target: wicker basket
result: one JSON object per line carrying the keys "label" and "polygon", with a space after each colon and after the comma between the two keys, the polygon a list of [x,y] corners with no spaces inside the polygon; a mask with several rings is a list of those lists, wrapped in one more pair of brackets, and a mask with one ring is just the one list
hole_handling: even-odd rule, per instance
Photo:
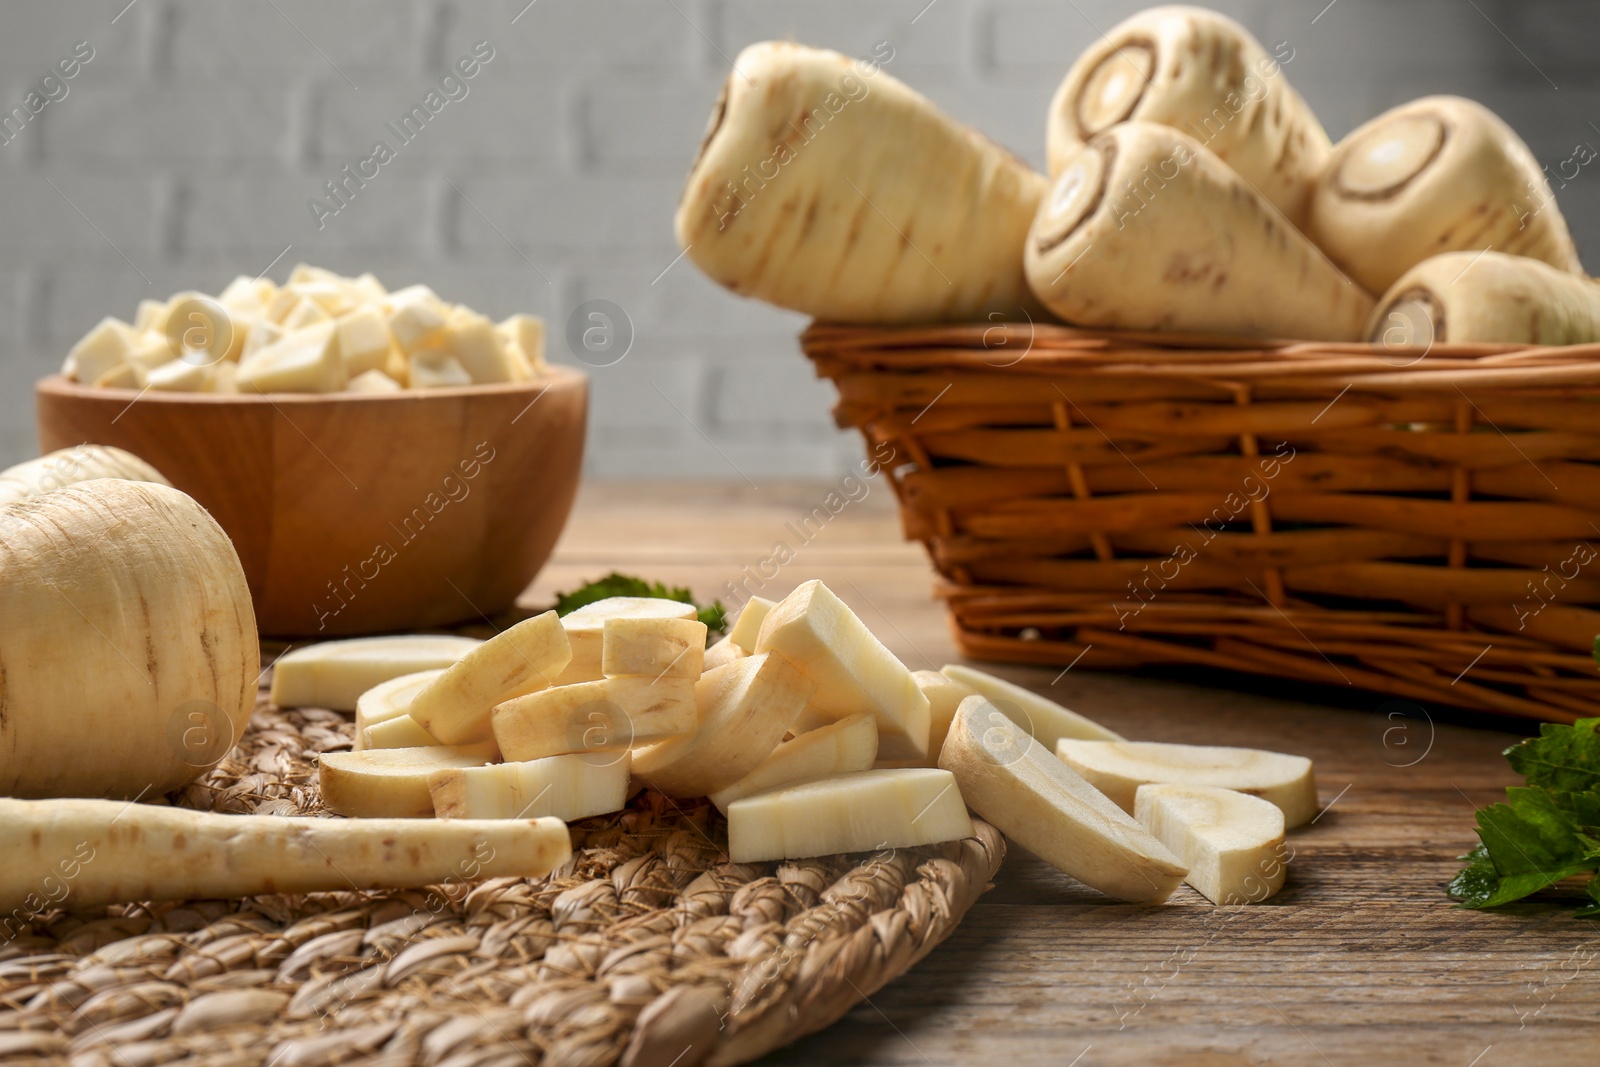
{"label": "wicker basket", "polygon": [[1199,664],[1385,692],[1397,696],[1555,721],[1600,714],[1600,678],[1588,653],[1600,616],[1600,347],[1437,346],[1398,350],[1363,344],[1235,342],[1168,335],[1098,333],[1026,324],[875,328],[814,324],[801,338],[807,354],[838,389],[837,422],[860,429],[884,463],[900,501],[906,536],[923,542],[944,578],[957,641],[970,657],[1053,665]]}

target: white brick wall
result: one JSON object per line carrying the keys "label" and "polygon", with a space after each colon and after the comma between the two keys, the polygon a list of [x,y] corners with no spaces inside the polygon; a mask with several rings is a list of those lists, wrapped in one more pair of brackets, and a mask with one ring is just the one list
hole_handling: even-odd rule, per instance
{"label": "white brick wall", "polygon": [[[58,0],[0,7],[0,107],[9,108],[80,39],[92,43],[96,56],[0,155],[0,464],[33,453],[31,381],[54,368],[71,342],[104,313],[130,314],[139,297],[218,286],[237,273],[256,273],[291,243],[274,276],[302,259],[349,272],[370,269],[394,285],[419,281],[495,315],[530,309],[551,321],[552,356],[566,362],[565,321],[581,301],[606,298],[627,310],[635,346],[619,365],[595,369],[589,467],[595,476],[680,475],[751,479],[838,473],[852,463],[859,446],[830,423],[831,388],[814,380],[794,341],[804,319],[725,294],[685,262],[676,263],[670,221],[684,174],[730,60],[745,44],[777,36],[865,55],[881,39],[896,47],[889,70],[1040,166],[1043,116],[1056,82],[1077,52],[1141,4],[1107,0],[535,0],[165,0]],[[1213,0],[1271,44],[1288,40],[1296,53],[1286,72],[1337,137],[1380,109],[1424,92],[1464,92],[1502,110],[1546,162],[1567,158],[1576,141],[1600,142],[1600,74],[1591,56],[1600,5],[1578,0]],[[340,167],[367,155],[373,141],[480,39],[496,49],[462,100],[453,101],[320,232],[305,204]],[[1581,245],[1600,256],[1600,174],[1584,172],[1562,196]]]}

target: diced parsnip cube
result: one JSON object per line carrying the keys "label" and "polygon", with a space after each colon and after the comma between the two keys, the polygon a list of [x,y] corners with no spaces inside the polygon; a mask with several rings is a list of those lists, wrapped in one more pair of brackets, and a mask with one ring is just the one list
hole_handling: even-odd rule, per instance
{"label": "diced parsnip cube", "polygon": [[106,372],[93,382],[94,386],[106,388],[143,389],[147,385],[149,372],[143,365],[134,363],[123,363]]}
{"label": "diced parsnip cube", "polygon": [[369,370],[351,379],[346,388],[346,392],[355,393],[380,394],[402,392],[403,386],[381,370]]}
{"label": "diced parsnip cube", "polygon": [[629,756],[625,750],[609,755],[559,755],[537,760],[480,767],[443,769],[431,774],[429,781],[435,813],[438,818],[517,819],[551,816],[569,821],[620,811],[625,806],[629,787]]}
{"label": "diced parsnip cube", "polygon": [[289,652],[278,658],[273,665],[270,700],[279,707],[313,706],[343,711],[357,710],[378,685],[402,678],[414,678],[418,672],[449,667],[484,643],[475,639],[453,635],[418,634],[356,638],[323,642]]}
{"label": "diced parsnip cube", "polygon": [[527,381],[539,376],[539,373],[520,347],[514,342],[506,340],[497,333],[497,338],[501,343],[503,356],[510,368],[513,381]]}
{"label": "diced parsnip cube", "polygon": [[402,714],[365,728],[360,750],[396,749],[434,746],[439,743],[408,714]]}
{"label": "diced parsnip cube", "polygon": [[281,325],[285,319],[300,303],[300,296],[289,288],[285,287],[276,291],[268,302],[263,306],[262,317],[271,322]]}
{"label": "diced parsnip cube", "polygon": [[1059,704],[1011,682],[963,665],[944,665],[940,673],[989,699],[999,710],[1011,717],[1050,752],[1055,750],[1057,742],[1063,738],[1098,740],[1121,740],[1120,735],[1096,722]]}
{"label": "diced parsnip cube", "polygon": [[499,323],[496,328],[506,339],[517,344],[532,366],[537,372],[545,363],[545,325],[542,319],[536,316],[518,313],[510,316]]}
{"label": "diced parsnip cube", "polygon": [[139,336],[127,357],[128,362],[140,364],[148,371],[152,371],[177,357],[169,340],[164,333],[149,331]]}
{"label": "diced parsnip cube", "polygon": [[290,273],[286,282],[286,287],[317,283],[332,285],[347,285],[347,280],[333,271],[301,262],[296,264]]}
{"label": "diced parsnip cube", "polygon": [[460,387],[473,384],[470,376],[458,361],[451,355],[438,349],[422,349],[412,353],[408,362],[408,372],[411,386],[418,389]]}
{"label": "diced parsnip cube", "polygon": [[1126,812],[1135,810],[1136,790],[1143,784],[1207,785],[1230,789],[1267,799],[1283,810],[1288,828],[1299,826],[1316,815],[1318,801],[1312,761],[1304,757],[1253,749],[1150,742],[1063,740],[1057,743],[1057,755]]}
{"label": "diced parsnip cube", "polygon": [[291,333],[278,342],[258,351],[241,363],[237,381],[241,390],[264,393],[281,392],[327,393],[342,391],[347,381],[344,366],[339,357],[333,322],[330,321]]}
{"label": "diced parsnip cube", "polygon": [[603,637],[605,621],[610,618],[669,618],[692,619],[698,617],[694,605],[662,598],[628,597],[610,597],[578,608],[561,618],[574,654],[571,661],[556,683],[563,685],[581,681],[598,680],[603,677]]}
{"label": "diced parsnip cube", "polygon": [[1283,811],[1267,800],[1219,787],[1171,784],[1138,786],[1135,802],[1135,817],[1184,862],[1189,869],[1185,881],[1215,904],[1258,903],[1279,892],[1285,881],[1287,858],[1284,854],[1285,822]]}
{"label": "diced parsnip cube", "polygon": [[212,393],[230,395],[238,394],[237,375],[238,367],[236,363],[225,360],[212,365],[213,375],[209,388]]}
{"label": "diced parsnip cube", "polygon": [[837,719],[861,712],[873,712],[878,720],[880,757],[887,759],[921,759],[927,755],[929,732],[929,704],[907,669],[836,595],[818,580],[805,582],[767,612],[760,629],[755,652],[774,650],[783,653],[818,684],[810,705],[814,710]]}
{"label": "diced parsnip cube", "polygon": [[741,610],[726,638],[748,652],[755,652],[762,624],[776,602],[763,597],[752,596]]}
{"label": "diced parsnip cube", "polygon": [[364,302],[381,304],[389,297],[388,291],[372,273],[364,273],[351,281],[351,287],[354,293]]}
{"label": "diced parsnip cube", "polygon": [[283,320],[282,324],[285,330],[291,333],[313,326],[334,321],[332,316],[314,301],[302,299]]}
{"label": "diced parsnip cube", "polygon": [[695,730],[699,714],[695,698],[696,679],[616,677],[548,688],[495,706],[491,721],[494,735],[507,760],[532,760],[560,754],[628,748],[686,734]]}
{"label": "diced parsnip cube", "polygon": [[285,336],[285,332],[281,326],[264,318],[259,318],[249,323],[245,330],[245,338],[239,359],[242,363],[258,352],[278,342]]}
{"label": "diced parsnip cube", "polygon": [[602,632],[602,673],[608,675],[697,679],[702,672],[707,630],[706,625],[697,619],[619,617],[605,620]]}
{"label": "diced parsnip cube", "polygon": [[[378,684],[358,697],[355,710],[354,750],[359,751],[366,747],[365,735],[368,728],[408,713],[415,695],[443,673],[444,667],[401,676]],[[429,745],[435,744],[430,735]]]}
{"label": "diced parsnip cube", "polygon": [[449,315],[443,337],[443,346],[453,353],[476,384],[504,383],[514,380],[513,368],[504,355],[500,339],[486,317],[458,307]]}
{"label": "diced parsnip cube", "polygon": [[858,714],[797,736],[778,745],[769,756],[738,781],[709,795],[713,804],[725,814],[733,801],[770,789],[797,782],[819,779],[830,775],[870,769],[877,757],[877,731],[875,718],[868,714]]}
{"label": "diced parsnip cube", "polygon": [[236,309],[247,310],[253,316],[259,314],[262,307],[276,292],[276,286],[269,280],[240,275],[230,282],[217,297],[217,302],[231,311]]}
{"label": "diced parsnip cube", "polygon": [[410,370],[409,359],[403,351],[396,345],[392,345],[387,361],[383,369],[385,374],[399,383],[404,387],[410,387]]}
{"label": "diced parsnip cube", "polygon": [[390,308],[387,321],[391,333],[401,348],[408,353],[436,343],[446,324],[448,307],[426,286],[414,285],[391,294],[388,301]]}
{"label": "diced parsnip cube", "polygon": [[167,314],[167,306],[165,302],[149,299],[141,299],[138,304],[133,326],[136,332],[142,334],[148,331],[160,332],[164,330]]}
{"label": "diced parsnip cube", "polygon": [[709,670],[749,656],[750,652],[734,643],[729,638],[725,637],[709,647],[704,653],[702,670]]}
{"label": "diced parsnip cube", "polygon": [[136,345],[138,335],[133,327],[115,318],[105,317],[72,347],[63,368],[63,373],[77,382],[93,383],[125,362],[128,355]]}
{"label": "diced parsnip cube", "polygon": [[203,392],[208,391],[214,379],[213,366],[188,362],[182,359],[174,359],[148,372],[147,386],[152,390],[179,392]]}
{"label": "diced parsnip cube", "polygon": [[317,281],[302,283],[291,283],[291,287],[301,296],[302,306],[307,303],[313,304],[329,317],[337,319],[358,305],[349,288],[349,282],[340,278],[337,282],[325,281]]}
{"label": "diced parsnip cube", "polygon": [[354,817],[377,817],[426,818],[435,814],[427,777],[438,769],[480,767],[493,757],[492,742],[466,746],[368,750],[356,752],[327,752],[319,757],[319,779],[323,805],[337,814]]}
{"label": "diced parsnip cube", "polygon": [[815,684],[781,653],[767,652],[742,659],[702,675],[695,687],[700,722],[693,734],[662,742],[635,752],[634,771],[644,782],[673,797],[704,796],[731,785],[752,771],[776,747],[815,689]]}
{"label": "diced parsnip cube", "polygon": [[490,716],[496,704],[548,687],[567,664],[572,652],[556,613],[552,610],[514,625],[475,648],[414,697],[408,713],[441,743],[454,744],[488,738],[491,732]]}
{"label": "diced parsnip cube", "polygon": [[391,337],[382,315],[376,307],[364,306],[348,312],[338,320],[338,342],[340,355],[344,362],[348,374],[353,378],[368,371],[381,370],[387,365],[392,345]]}
{"label": "diced parsnip cube", "polygon": [[970,837],[974,831],[957,783],[951,773],[935,768],[865,770],[780,787],[732,801],[728,807],[729,859],[738,864],[922,846]]}

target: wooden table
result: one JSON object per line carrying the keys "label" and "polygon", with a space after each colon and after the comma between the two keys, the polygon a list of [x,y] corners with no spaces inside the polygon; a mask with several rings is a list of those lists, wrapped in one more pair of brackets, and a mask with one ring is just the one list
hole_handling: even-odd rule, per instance
{"label": "wooden table", "polygon": [[[1134,738],[1261,747],[1306,754],[1316,761],[1324,813],[1289,839],[1295,853],[1285,891],[1267,904],[1222,910],[1184,887],[1164,906],[1111,903],[1013,846],[994,884],[954,935],[909,973],[873,995],[836,1025],[768,1058],[773,1064],[985,1064],[1026,1065],[1442,1064],[1463,1067],[1594,1062],[1600,1043],[1600,924],[1552,903],[1520,904],[1493,914],[1455,910],[1442,889],[1475,839],[1472,808],[1495,801],[1516,778],[1500,755],[1518,726],[1436,709],[1399,711],[1378,694],[1315,689],[1267,680],[1169,671],[1127,674],[992,668]],[[613,568],[684,585],[706,598],[773,556],[776,541],[788,542],[796,557],[765,585],[768,596],[821,577],[915,670],[957,659],[921,547],[902,543],[890,489],[879,479],[802,544],[795,528],[836,486],[825,484],[589,484],[562,542],[527,599],[538,602]]]}

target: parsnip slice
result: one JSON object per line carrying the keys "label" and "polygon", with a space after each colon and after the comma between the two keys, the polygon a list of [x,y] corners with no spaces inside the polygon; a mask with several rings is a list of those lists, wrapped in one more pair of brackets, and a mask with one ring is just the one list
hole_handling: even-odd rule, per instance
{"label": "parsnip slice", "polygon": [[360,751],[384,749],[394,749],[437,746],[439,742],[407,714],[402,714],[365,728]]}
{"label": "parsnip slice", "polygon": [[930,726],[929,749],[924,765],[937,766],[939,753],[961,701],[977,693],[975,688],[940,671],[925,670],[912,673],[919,688],[928,699],[930,706]]}
{"label": "parsnip slice", "polygon": [[332,320],[284,334],[281,339],[254,352],[242,360],[236,382],[242,391],[263,393],[286,392],[330,393],[343,390],[348,381],[345,367],[339,356],[335,325]]}
{"label": "parsnip slice", "polygon": [[[354,750],[361,751],[366,747],[365,734],[369,728],[407,714],[414,696],[444,672],[442,668],[404,675],[382,683],[363,693],[357,698],[355,711]],[[429,744],[438,743],[430,740]]]}
{"label": "parsnip slice", "polygon": [[611,597],[577,608],[560,619],[572,649],[572,658],[554,684],[564,685],[582,681],[598,680],[603,677],[603,633],[606,620],[612,618],[654,618],[695,619],[698,614],[694,605],[664,598],[628,597]]}
{"label": "parsnip slice", "polygon": [[472,650],[416,695],[408,713],[443,744],[455,744],[489,737],[491,711],[497,703],[551,686],[571,658],[571,649],[555,611],[548,611],[510,627]]}
{"label": "parsnip slice", "polygon": [[934,768],[867,770],[788,785],[747,796],[728,804],[729,858],[737,864],[919,846],[970,837],[974,832],[957,782],[950,773]]}
{"label": "parsnip slice", "polygon": [[962,701],[940,754],[940,766],[954,773],[968,804],[983,818],[1048,863],[1081,882],[1108,895],[1129,901],[1156,902],[1166,899],[1188,872],[1178,857],[1134,819],[992,705],[981,694]]}
{"label": "parsnip slice", "polygon": [[1202,746],[1153,742],[1063,740],[1057,743],[1057,755],[1126,812],[1134,811],[1137,787],[1146,784],[1202,785],[1231,789],[1271,801],[1283,810],[1287,827],[1294,828],[1316,815],[1317,795],[1312,762],[1303,757],[1245,748]]}
{"label": "parsnip slice", "polygon": [[695,679],[701,674],[706,644],[707,626],[697,619],[616,617],[605,620],[602,629],[602,673],[608,675]]}
{"label": "parsnip slice", "polygon": [[611,751],[655,742],[693,732],[699,717],[694,692],[697,679],[621,677],[557,686],[496,705],[492,717],[492,729],[506,759],[518,761],[536,760],[560,754]]}
{"label": "parsnip slice", "polygon": [[750,772],[775,749],[816,685],[781,653],[766,651],[705,673],[695,684],[700,723],[694,733],[641,749],[634,754],[633,772],[644,782],[673,797],[704,796],[729,786]]}
{"label": "parsnip slice", "polygon": [[805,581],[766,614],[759,632],[755,652],[779,651],[818,685],[810,703],[811,709],[836,719],[867,711],[877,717],[880,756],[887,759],[920,759],[928,754],[929,704],[908,670],[831,590],[818,580]]}
{"label": "parsnip slice", "polygon": [[704,655],[702,665],[702,672],[710,670],[727,664],[750,655],[750,651],[732,642],[730,638],[725,637],[708,648]]}
{"label": "parsnip slice", "polygon": [[448,667],[483,643],[475,639],[449,635],[405,635],[349,639],[320,643],[286,653],[274,662],[270,694],[271,702],[281,707],[313,706],[345,711],[358,709],[361,696],[382,683],[419,672]]}
{"label": "parsnip slice", "polygon": [[480,766],[496,756],[492,741],[470,745],[383,749],[324,753],[319,760],[319,778],[324,806],[340,815],[371,818],[423,818],[431,816],[434,810],[428,787],[428,775],[439,769]]}
{"label": "parsnip slice", "polygon": [[[549,873],[571,857],[570,834],[560,820],[476,821],[298,818],[255,815],[228,815],[177,808],[92,800],[0,801],[0,852],[8,858],[0,873],[0,909],[89,908],[124,901],[235,898],[264,894],[422,887],[446,882],[510,876],[535,877]],[[41,904],[41,890],[60,882],[66,895]]]}
{"label": "parsnip slice", "polygon": [[1002,712],[1014,718],[1023,729],[1045,746],[1047,751],[1053,751],[1057,742],[1064,737],[1097,740],[1122,740],[1120,735],[1096,722],[1059,704],[1016,684],[964,665],[949,664],[941,668],[940,674],[987,698]]}
{"label": "parsnip slice", "polygon": [[429,778],[435,813],[440,819],[515,819],[550,816],[569,821],[620,811],[626,804],[630,777],[628,752],[611,754],[569,754],[528,761],[469,768],[437,770]]}
{"label": "parsnip slice", "polygon": [[753,596],[745,603],[726,638],[747,652],[755,652],[761,627],[767,615],[777,602],[760,596]]}
{"label": "parsnip slice", "polygon": [[873,765],[877,750],[877,728],[874,716],[861,714],[832,723],[779,744],[768,757],[737,782],[711,794],[709,798],[718,809],[726,814],[730,803],[747,796],[783,785],[821,778],[831,775],[870,769]]}
{"label": "parsnip slice", "polygon": [[1211,786],[1161,784],[1139,786],[1135,803],[1135,817],[1176,854],[1190,870],[1184,881],[1215,904],[1258,903],[1279,892],[1284,882],[1287,861],[1283,854],[1285,827],[1283,811],[1269,801],[1232,790]]}

